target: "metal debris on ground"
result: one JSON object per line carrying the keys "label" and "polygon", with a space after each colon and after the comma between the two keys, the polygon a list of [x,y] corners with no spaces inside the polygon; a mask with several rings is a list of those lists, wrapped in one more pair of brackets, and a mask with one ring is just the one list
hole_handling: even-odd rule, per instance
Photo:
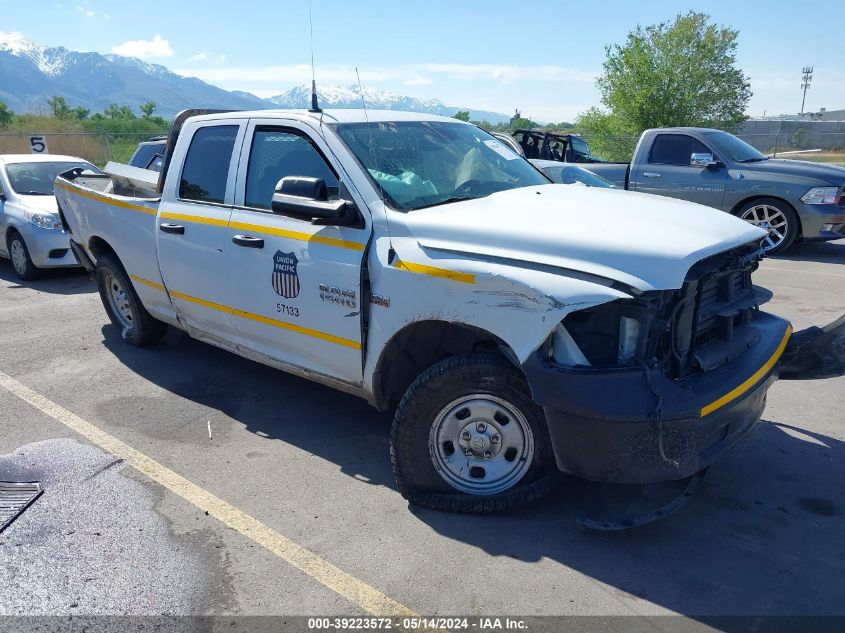
{"label": "metal debris on ground", "polygon": [[0,481],[0,532],[2,532],[26,509],[42,494],[43,490],[39,482],[8,482]]}

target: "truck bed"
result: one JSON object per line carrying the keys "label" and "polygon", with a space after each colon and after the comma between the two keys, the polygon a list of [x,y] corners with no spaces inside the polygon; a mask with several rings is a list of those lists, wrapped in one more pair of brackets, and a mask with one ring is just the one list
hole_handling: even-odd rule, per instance
{"label": "truck bed", "polygon": [[[94,263],[104,252],[113,251],[127,272],[145,304],[154,310],[162,310],[166,315],[173,312],[166,295],[157,260],[156,221],[160,200],[158,195],[129,183],[124,177],[113,175],[102,176],[62,174],[56,180],[55,193],[62,216],[69,229],[71,240],[80,246]],[[128,190],[140,195],[120,195]]]}
{"label": "truck bed", "polygon": [[630,167],[630,163],[591,163],[583,165],[586,169],[608,180],[621,188],[628,188],[628,179]]}

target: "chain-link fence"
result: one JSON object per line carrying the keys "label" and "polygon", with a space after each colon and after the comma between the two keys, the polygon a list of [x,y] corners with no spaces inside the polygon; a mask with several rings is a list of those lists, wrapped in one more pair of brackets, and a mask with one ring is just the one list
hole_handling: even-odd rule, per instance
{"label": "chain-link fence", "polygon": [[[759,150],[767,154],[800,150],[823,150],[819,153],[803,154],[793,154],[789,157],[845,165],[845,122],[769,121],[747,121],[737,135]],[[127,162],[140,142],[148,140],[154,133],[128,133],[46,132],[31,131],[27,132],[0,132],[0,154],[15,153],[32,153],[31,136],[45,137],[48,153],[76,156],[87,160],[101,167],[108,161]],[[595,155],[612,160],[629,161],[639,136],[600,136],[582,134]],[[168,130],[164,129],[159,133],[166,134]]]}
{"label": "chain-link fence", "polygon": [[[47,153],[75,156],[84,159],[101,167],[108,161],[127,162],[140,142],[148,140],[152,135],[148,133],[115,133],[53,132],[41,133],[37,131],[29,132],[0,132],[0,154],[12,153],[25,154],[33,153],[32,137],[44,137]],[[166,134],[168,130],[162,130],[161,134]]]}

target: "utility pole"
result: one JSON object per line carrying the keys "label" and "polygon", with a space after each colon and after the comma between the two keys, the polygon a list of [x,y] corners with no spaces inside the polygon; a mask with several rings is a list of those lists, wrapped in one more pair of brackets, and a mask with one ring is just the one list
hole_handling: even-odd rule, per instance
{"label": "utility pole", "polygon": [[809,88],[812,80],[813,66],[805,66],[802,70],[802,82],[801,87],[803,91],[802,103],[800,115],[804,115],[804,109],[807,89]]}

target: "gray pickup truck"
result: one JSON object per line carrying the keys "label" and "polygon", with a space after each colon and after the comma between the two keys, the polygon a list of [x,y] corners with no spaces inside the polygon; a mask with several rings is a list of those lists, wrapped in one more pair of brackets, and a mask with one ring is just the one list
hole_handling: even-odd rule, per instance
{"label": "gray pickup truck", "polygon": [[831,240],[845,237],[845,168],[802,161],[769,158],[732,134],[720,130],[699,128],[664,128],[647,130],[640,137],[631,163],[591,164],[590,170],[621,187],[635,191],[685,199],[729,212],[768,231],[762,245],[768,255],[785,251],[796,239],[813,240]]}

